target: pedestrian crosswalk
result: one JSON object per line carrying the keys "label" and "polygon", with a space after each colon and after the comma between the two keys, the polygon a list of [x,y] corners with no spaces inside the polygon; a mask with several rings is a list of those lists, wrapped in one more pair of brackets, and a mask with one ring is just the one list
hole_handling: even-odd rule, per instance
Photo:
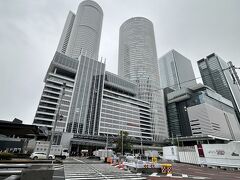
{"label": "pedestrian crosswalk", "polygon": [[99,180],[103,179],[116,180],[142,180],[146,179],[145,177],[141,177],[141,175],[139,174],[134,174],[130,172],[121,170],[117,168],[111,166],[107,164],[64,164],[64,168],[65,180]]}
{"label": "pedestrian crosswalk", "polygon": [[64,168],[64,165],[62,164],[54,164],[53,167],[54,170],[60,170]]}

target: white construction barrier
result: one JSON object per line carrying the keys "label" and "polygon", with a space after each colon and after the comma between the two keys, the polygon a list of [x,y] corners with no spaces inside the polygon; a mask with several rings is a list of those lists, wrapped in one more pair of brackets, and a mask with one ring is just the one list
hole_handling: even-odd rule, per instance
{"label": "white construction barrier", "polygon": [[179,156],[178,147],[176,146],[165,146],[167,147],[163,147],[163,159],[167,160],[178,161],[179,161]]}
{"label": "white construction barrier", "polygon": [[196,145],[196,150],[198,154],[198,164],[202,165],[211,166],[225,167],[240,168],[240,142],[238,141],[233,141],[226,144],[208,144]]}
{"label": "white construction barrier", "polygon": [[171,146],[163,147],[163,158],[167,160],[173,160],[185,163],[202,165],[205,166],[211,166],[229,168],[236,168],[240,169],[240,141],[232,141],[226,144],[201,144],[193,146],[185,147],[181,147]]}

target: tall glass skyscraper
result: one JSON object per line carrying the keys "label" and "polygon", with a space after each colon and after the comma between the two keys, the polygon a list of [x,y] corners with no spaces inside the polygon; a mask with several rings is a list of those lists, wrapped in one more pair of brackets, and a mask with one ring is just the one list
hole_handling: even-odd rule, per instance
{"label": "tall glass skyscraper", "polygon": [[67,17],[64,27],[57,49],[57,51],[63,53],[61,54],[65,54],[66,52],[66,51],[68,44],[72,29],[74,20],[75,19],[75,15],[74,13],[70,11]]}
{"label": "tall glass skyscraper", "polygon": [[86,0],[79,4],[79,6],[76,15],[70,11],[65,24],[64,28],[57,50],[62,53],[63,53],[72,58],[77,59],[81,55],[81,51],[85,52],[94,59],[98,58],[99,49],[101,33],[102,28],[103,14],[102,8],[95,2],[90,0]]}
{"label": "tall glass skyscraper", "polygon": [[[53,126],[55,120],[58,107],[60,106],[60,113],[63,117],[61,121],[57,122],[56,131],[66,131],[67,128],[71,132],[85,133],[90,131],[89,129],[93,130],[92,134],[95,134],[95,129],[99,129],[95,125],[87,123],[90,121],[97,118],[88,115],[87,106],[94,106],[96,102],[98,107],[99,105],[98,101],[94,101],[92,104],[85,100],[91,96],[96,95],[95,100],[99,99],[100,90],[98,93],[94,93],[93,89],[97,87],[103,86],[103,80],[98,83],[97,79],[101,79],[105,70],[105,65],[97,60],[102,26],[103,12],[101,8],[96,2],[89,0],[85,0],[79,4],[77,13],[69,12],[56,52],[47,72],[45,79],[45,84],[36,113],[33,124],[40,126],[47,126],[50,130]],[[61,104],[60,102],[62,87],[63,83],[66,84],[65,92]],[[98,115],[101,113],[95,109],[91,109],[92,112]],[[79,80],[83,72],[84,78]],[[95,86],[91,87],[93,83]],[[81,93],[78,92],[80,88]]]}
{"label": "tall glass skyscraper", "polygon": [[160,78],[161,88],[165,88],[168,87],[177,90],[182,88],[183,87],[190,87],[194,85],[196,85],[195,75],[194,74],[193,68],[190,60],[185,57],[176,51],[175,50],[171,50],[160,58],[159,59],[159,64]]}
{"label": "tall glass skyscraper", "polygon": [[228,63],[227,63],[217,55],[213,53],[206,57],[198,61],[198,65],[202,78],[204,84],[210,87],[220,94],[224,97],[232,102],[236,112],[239,121],[240,123],[240,87],[237,80],[235,83],[233,78],[234,74]]}
{"label": "tall glass skyscraper", "polygon": [[[118,135],[121,130],[127,131],[132,139],[140,145],[140,141],[144,143],[152,141],[152,126],[150,104],[149,102],[142,100],[137,97],[138,89],[137,83],[127,80],[124,78],[105,71],[105,64],[103,60],[99,61],[94,57],[94,52],[98,52],[98,40],[94,40],[95,36],[91,36],[92,30],[87,31],[80,36],[80,34],[85,28],[81,29],[80,27],[75,27],[74,23],[78,22],[86,27],[91,29],[91,25],[95,23],[101,23],[98,19],[98,14],[92,13],[99,10],[101,12],[100,8],[95,2],[89,1],[85,1],[80,4],[77,15],[71,12],[69,12],[57,50],[46,75],[45,80],[45,85],[33,123],[38,126],[43,126],[48,128],[49,130],[53,128],[54,123],[57,118],[56,131],[60,134],[60,132],[74,133],[80,136],[97,136],[105,137],[109,135],[113,137]],[[67,50],[72,42],[72,46],[73,54],[67,56]],[[79,43],[77,39],[71,39],[76,28],[78,28],[78,34],[76,31],[74,37],[79,38]],[[76,20],[79,12],[84,17],[78,17],[81,20]],[[61,119],[56,116],[58,109]],[[86,40],[85,44],[81,44],[83,39]],[[63,96],[63,84],[65,84],[64,92]],[[84,24],[81,19],[87,20]],[[94,46],[90,45],[94,42]],[[78,48],[81,47],[82,51]]]}
{"label": "tall glass skyscraper", "polygon": [[153,135],[154,139],[159,141],[163,140],[168,137],[168,132],[165,109],[163,92],[160,89],[160,82],[159,77],[157,57],[155,39],[153,25],[151,21],[145,18],[141,17],[135,17],[126,21],[122,24],[120,28],[119,47],[119,52],[118,71],[119,75],[137,83],[139,87],[138,94],[139,98],[146,101],[150,103],[151,109],[151,115],[153,126]]}

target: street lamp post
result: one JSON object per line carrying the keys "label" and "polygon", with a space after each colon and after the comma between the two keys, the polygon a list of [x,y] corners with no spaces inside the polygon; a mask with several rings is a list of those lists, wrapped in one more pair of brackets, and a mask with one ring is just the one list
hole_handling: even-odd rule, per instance
{"label": "street lamp post", "polygon": [[177,145],[179,148],[179,141],[178,137],[180,136],[176,135]]}
{"label": "street lamp post", "polygon": [[106,148],[105,148],[107,151],[107,158],[108,156],[108,131],[107,133],[106,146]]}
{"label": "street lamp post", "polygon": [[143,149],[142,136],[141,138],[141,148],[140,159],[141,161],[141,157],[143,153]]}
{"label": "street lamp post", "polygon": [[123,156],[123,126],[122,128],[122,133],[121,131],[122,139],[122,143],[121,141],[122,149],[121,147],[122,152],[121,152]]}
{"label": "street lamp post", "polygon": [[50,152],[50,151],[52,144],[55,131],[58,119],[59,119],[60,115],[60,108],[64,94],[65,94],[66,83],[63,83],[61,96],[60,99],[56,115],[53,128],[52,127],[50,142],[49,140],[49,145],[46,156],[48,160]]}
{"label": "street lamp post", "polygon": [[106,149],[105,147],[106,151],[108,148],[108,133],[107,134],[106,145]]}

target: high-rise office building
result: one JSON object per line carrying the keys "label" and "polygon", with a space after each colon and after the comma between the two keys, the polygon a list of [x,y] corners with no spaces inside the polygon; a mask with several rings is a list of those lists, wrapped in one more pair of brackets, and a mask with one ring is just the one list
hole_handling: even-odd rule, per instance
{"label": "high-rise office building", "polygon": [[159,141],[163,140],[168,137],[168,133],[163,93],[160,89],[160,84],[158,68],[157,56],[155,40],[153,25],[151,21],[145,18],[141,17],[135,17],[126,21],[122,24],[120,28],[119,45],[119,50],[118,71],[119,75],[138,84],[138,97],[143,100],[149,102],[151,107],[151,115],[153,126],[153,135],[154,139]]}
{"label": "high-rise office building", "polygon": [[[55,55],[51,63],[45,78],[45,85],[33,123],[34,124],[40,126],[46,126],[51,129],[55,120],[57,110],[60,105],[61,93],[63,83],[66,83],[65,94],[61,102],[60,113],[63,117],[63,121],[58,121],[56,128],[57,131],[66,131],[67,125],[72,124],[72,129],[81,131],[83,127],[79,127],[81,123],[76,124],[74,118],[67,124],[70,114],[69,115],[70,108],[70,104],[72,101],[73,92],[75,87],[75,80],[81,73],[77,73],[80,68],[86,64],[95,67],[95,63],[101,63],[93,60],[97,59],[99,48],[103,16],[103,12],[100,6],[95,2],[90,0],[86,0],[81,2],[78,8],[76,15],[70,11],[67,18]],[[81,64],[86,61],[83,59],[89,59],[90,63]],[[86,109],[85,105],[82,109]],[[93,71],[96,70],[89,68]]]}
{"label": "high-rise office building", "polygon": [[[128,131],[130,136],[144,140],[152,140],[152,127],[150,106],[149,102],[144,101],[137,98],[138,85],[117,75],[105,71],[105,62],[95,60],[92,52],[86,51],[94,41],[94,47],[98,47],[99,43],[92,38],[96,36],[88,36],[87,33],[75,38],[81,39],[88,38],[89,42],[84,46],[76,41],[76,45],[71,45],[73,49],[77,49],[81,46],[82,50],[78,56],[67,55],[67,49],[71,40],[72,33],[74,37],[83,31],[80,27],[76,33],[76,23],[84,24],[89,28],[88,23],[94,26],[95,20],[93,11],[95,12],[94,8],[102,13],[101,8],[92,1],[85,1],[80,4],[77,16],[69,12],[58,46],[57,51],[50,65],[45,78],[45,85],[33,123],[39,126],[46,126],[49,130],[53,127],[58,109],[60,109],[59,113],[62,118],[57,120],[56,131],[73,133],[81,135],[98,136],[98,135],[105,136],[109,134],[113,136],[117,136],[121,130]],[[61,101],[63,85],[66,84],[65,91]],[[90,19],[87,23],[83,21]]]}
{"label": "high-rise office building", "polygon": [[224,60],[214,53],[198,61],[198,65],[202,78],[204,84],[210,87],[218,93],[222,95],[224,97],[232,102],[236,112],[239,121],[240,123],[240,87],[239,83],[238,78],[235,73],[231,67],[231,62],[230,64],[225,62]]}
{"label": "high-rise office building", "polygon": [[101,104],[103,85],[105,70],[105,63],[97,61],[81,55],[79,59],[79,62],[76,74],[74,87],[73,90],[73,97],[70,104],[70,108],[68,117],[67,132],[77,133],[81,134],[98,135],[98,128],[100,116]]}
{"label": "high-rise office building", "polygon": [[[58,119],[56,127],[56,132],[64,132],[75,133],[81,135],[105,136],[109,135],[113,136],[117,136],[121,130],[128,132],[131,137],[139,141],[141,140],[152,140],[152,125],[150,112],[150,106],[148,102],[141,100],[137,98],[137,91],[138,87],[136,83],[131,82],[117,75],[105,71],[105,63],[91,59],[81,54],[78,60],[71,58],[57,51],[48,70],[45,80],[45,85],[33,123],[34,125],[47,127],[50,129],[53,127],[58,107],[60,106],[60,110],[59,112],[63,119]],[[66,83],[65,93],[60,104],[63,83]]]}
{"label": "high-rise office building", "polygon": [[150,117],[150,106],[148,102],[136,98],[137,94],[137,84],[126,80],[119,76],[105,71],[105,64],[82,56],[79,67],[80,68],[77,72],[75,79],[75,83],[73,93],[73,98],[70,105],[67,128],[67,132],[76,133],[80,135],[101,136],[117,136],[122,130],[128,132],[131,137],[137,140],[152,140],[152,125]]}
{"label": "high-rise office building", "polygon": [[[44,126],[50,129],[53,127],[58,107],[60,106],[60,113],[63,117],[61,121],[58,121],[56,127],[56,131],[64,132],[66,124],[72,96],[75,79],[76,74],[78,65],[78,60],[69,57],[61,53],[56,52],[52,61],[48,69],[46,76],[44,80],[45,84],[36,113],[34,119],[33,124],[39,126]],[[66,83],[65,92],[64,96],[63,96],[61,104],[60,103],[61,96],[63,83]]]}
{"label": "high-rise office building", "polygon": [[72,31],[73,23],[75,18],[75,14],[74,13],[70,11],[67,17],[64,27],[57,49],[57,51],[62,53],[65,54],[66,52],[66,51],[68,44],[70,36]]}
{"label": "high-rise office building", "polygon": [[148,102],[141,100],[137,98],[137,93],[138,85],[119,76],[112,73],[106,71],[105,76],[103,94],[102,101],[102,105],[100,122],[99,135],[117,135],[122,130],[128,132],[129,136],[133,137],[137,140],[142,140],[146,139],[148,140],[152,140],[152,126],[150,112],[150,106]]}
{"label": "high-rise office building", "polygon": [[188,88],[183,88],[179,90],[176,90],[167,94],[167,105],[169,132],[170,137],[178,137],[206,135],[211,135],[234,140],[240,140],[240,125],[237,119],[234,109],[233,104],[228,100],[220,95],[210,88],[201,84],[199,84]]}
{"label": "high-rise office building", "polygon": [[90,0],[86,0],[80,3],[76,14],[70,11],[66,21],[64,27],[58,46],[57,51],[67,55],[68,56],[77,60],[81,53],[81,51],[85,52],[94,59],[98,59],[100,41],[102,26],[103,16],[103,12],[100,6],[95,2]]}
{"label": "high-rise office building", "polygon": [[160,58],[159,59],[159,64],[160,80],[161,88],[164,88],[169,87],[176,90],[181,88],[184,87],[189,87],[197,84],[196,83],[196,82],[194,73],[192,65],[190,60],[174,50],[171,50]]}

